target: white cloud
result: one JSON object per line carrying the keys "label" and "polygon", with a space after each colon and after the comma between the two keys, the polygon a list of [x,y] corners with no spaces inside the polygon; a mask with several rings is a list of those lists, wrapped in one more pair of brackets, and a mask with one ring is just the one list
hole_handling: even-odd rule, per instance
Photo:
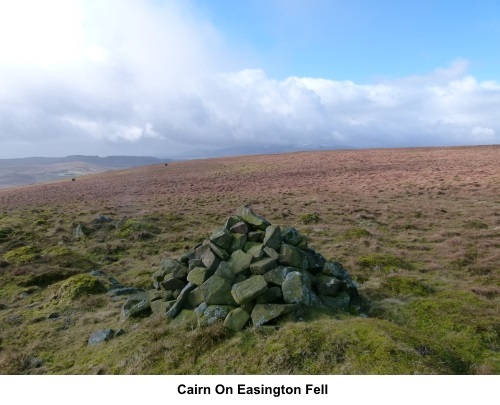
{"label": "white cloud", "polygon": [[235,50],[228,48],[214,26],[187,7],[189,3],[169,2],[156,3],[127,0],[50,0],[45,1],[21,0],[0,4],[0,156],[59,155],[80,153],[103,154],[137,153],[166,156],[187,153],[194,147],[209,149],[263,145],[319,144],[363,147],[453,144],[500,143],[500,123],[497,118],[500,101],[500,84],[494,81],[479,82],[468,73],[468,61],[458,60],[427,74],[404,77],[372,84],[360,84],[323,78],[290,77],[282,80],[270,78],[260,69],[240,69],[246,59]]}

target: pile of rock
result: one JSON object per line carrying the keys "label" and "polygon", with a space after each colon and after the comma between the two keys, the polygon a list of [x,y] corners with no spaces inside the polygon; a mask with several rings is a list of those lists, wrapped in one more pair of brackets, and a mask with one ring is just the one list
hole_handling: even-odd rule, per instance
{"label": "pile of rock", "polygon": [[176,323],[185,323],[202,326],[221,321],[231,330],[240,330],[251,321],[254,326],[264,325],[283,315],[304,307],[314,307],[342,311],[348,310],[352,299],[358,296],[356,285],[340,263],[328,261],[307,244],[307,239],[294,228],[273,226],[264,218],[256,214],[248,207],[241,207],[235,216],[229,217],[224,226],[213,231],[210,237],[177,260],[164,258],[160,269],[153,274],[153,289],[132,295],[122,309],[123,319],[148,311],[171,318]]}

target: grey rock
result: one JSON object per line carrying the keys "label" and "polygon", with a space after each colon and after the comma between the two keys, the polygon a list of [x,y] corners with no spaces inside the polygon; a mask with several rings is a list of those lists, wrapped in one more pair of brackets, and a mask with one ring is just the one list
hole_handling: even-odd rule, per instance
{"label": "grey rock", "polygon": [[204,297],[203,290],[201,286],[196,288],[189,293],[188,299],[188,303],[191,307],[195,307],[199,305],[203,302],[204,302]]}
{"label": "grey rock", "polygon": [[249,232],[247,236],[248,237],[248,241],[262,243],[264,236],[263,232],[259,231],[251,231],[253,232]]}
{"label": "grey rock", "polygon": [[190,328],[196,327],[198,322],[198,318],[196,312],[193,310],[182,309],[176,318],[171,321],[170,325],[173,326],[180,326]]}
{"label": "grey rock", "polygon": [[310,287],[310,282],[304,274],[300,272],[291,272],[286,277],[282,285],[283,298],[286,303],[293,304],[301,304],[310,307],[321,307],[321,301],[318,296],[314,293]]}
{"label": "grey rock", "polygon": [[221,261],[212,251],[209,247],[202,255],[201,258],[202,261],[204,266],[208,269],[211,274],[216,270],[219,265]]}
{"label": "grey rock", "polygon": [[121,288],[113,289],[107,292],[107,295],[111,296],[115,296],[130,295],[137,294],[145,291],[142,289],[131,287],[125,287]]}
{"label": "grey rock", "polygon": [[279,226],[275,226],[271,225],[266,229],[265,234],[265,236],[263,240],[263,244],[268,247],[278,251],[280,247],[282,242],[281,231]]}
{"label": "grey rock", "polygon": [[244,246],[243,249],[243,251],[247,253],[252,249],[256,247],[262,247],[262,243],[257,241],[247,241]]}
{"label": "grey rock", "polygon": [[203,263],[201,259],[191,259],[190,261],[189,259],[188,266],[189,270],[191,270],[197,267],[202,267],[203,265]]}
{"label": "grey rock", "polygon": [[293,271],[297,271],[296,269],[288,267],[280,266],[276,268],[269,271],[263,275],[266,282],[277,285],[277,286],[281,286],[287,275],[289,273]]}
{"label": "grey rock", "polygon": [[177,260],[171,259],[165,256],[161,263],[161,268],[165,278],[169,273],[175,278],[181,278],[185,276],[189,269]]}
{"label": "grey rock", "polygon": [[224,323],[224,327],[233,331],[238,331],[242,329],[247,323],[250,318],[250,314],[241,308],[237,308],[229,312],[225,319]]}
{"label": "grey rock", "polygon": [[281,231],[282,241],[287,244],[294,246],[295,246],[299,245],[302,239],[302,235],[295,228],[291,227],[284,227]]}
{"label": "grey rock", "polygon": [[170,290],[147,290],[146,292],[151,302],[158,300],[162,300],[166,301],[175,299],[174,298],[174,291]]}
{"label": "grey rock", "polygon": [[231,226],[230,231],[234,233],[241,234],[247,234],[249,231],[248,225],[245,222],[241,221]]}
{"label": "grey rock", "polygon": [[228,261],[228,263],[232,268],[235,275],[237,275],[245,270],[249,269],[250,265],[252,261],[252,256],[246,253],[241,250],[237,250],[231,254],[231,256]]}
{"label": "grey rock", "polygon": [[230,255],[227,250],[225,250],[222,248],[211,242],[210,244],[209,244],[212,251],[219,259],[224,261],[228,259],[230,256]]}
{"label": "grey rock", "polygon": [[167,301],[163,300],[158,300],[151,302],[150,306],[152,313],[155,314],[164,316],[172,307],[177,301],[175,300],[171,300]]}
{"label": "grey rock", "polygon": [[95,332],[90,336],[88,340],[88,344],[89,346],[93,346],[104,342],[109,340],[114,337],[114,331],[111,329],[102,329]]}
{"label": "grey rock", "polygon": [[229,251],[231,253],[238,250],[243,250],[246,242],[247,242],[247,235],[245,234],[233,234],[233,240],[230,248]]}
{"label": "grey rock", "polygon": [[305,253],[300,249],[294,246],[284,243],[282,243],[279,254],[279,262],[284,265],[296,268],[302,271],[306,271],[309,265],[307,257]]}
{"label": "grey rock", "polygon": [[275,260],[278,260],[279,258],[279,253],[275,250],[271,248],[266,246],[263,250],[265,254],[266,255],[271,258]]}
{"label": "grey rock", "polygon": [[236,304],[231,293],[231,283],[227,280],[221,277],[215,276],[211,276],[201,287],[203,292],[204,300],[208,305],[234,305]]}
{"label": "grey rock", "polygon": [[261,304],[272,303],[281,300],[283,297],[281,288],[278,286],[274,286],[269,288],[264,292],[264,293],[256,298],[256,304]]}
{"label": "grey rock", "polygon": [[213,231],[209,239],[213,243],[222,249],[225,250],[229,249],[232,243],[233,236],[232,235],[226,228],[222,227]]}
{"label": "grey rock", "polygon": [[77,239],[82,239],[86,237],[90,233],[90,229],[88,228],[83,224],[78,224],[75,228],[73,232],[74,237]]}
{"label": "grey rock", "polygon": [[201,316],[198,321],[199,326],[208,326],[215,323],[219,321],[223,321],[230,312],[235,308],[234,306],[220,305],[209,305],[205,310]]}
{"label": "grey rock", "polygon": [[235,276],[235,275],[231,266],[226,262],[224,261],[220,263],[220,264],[216,271],[215,270],[214,276],[217,276],[223,278],[227,280],[232,284],[234,282]]}
{"label": "grey rock", "polygon": [[304,250],[308,260],[308,270],[313,273],[314,273],[318,272],[322,270],[326,262],[326,260],[321,254],[317,253],[314,249],[310,248]]}
{"label": "grey rock", "polygon": [[256,304],[251,314],[252,322],[254,326],[258,327],[265,324],[270,321],[293,311],[297,309],[298,305],[288,304]]}
{"label": "grey rock", "polygon": [[237,210],[237,214],[248,224],[255,226],[258,230],[265,230],[270,224],[266,219],[254,213],[252,209],[246,206],[242,206]]}
{"label": "grey rock", "polygon": [[253,260],[260,260],[264,255],[263,246],[264,248],[263,244],[260,243],[255,245],[245,252],[253,256]]}
{"label": "grey rock", "polygon": [[161,288],[164,290],[180,290],[185,287],[186,283],[183,281],[179,279],[173,277],[172,274],[168,274],[166,278],[160,284]]}
{"label": "grey rock", "polygon": [[267,289],[267,284],[265,281],[263,276],[257,275],[239,283],[233,285],[231,291],[233,297],[235,301],[239,304],[253,300],[264,293]]}
{"label": "grey rock", "polygon": [[197,286],[203,285],[202,284],[209,278],[209,274],[210,274],[208,269],[204,267],[198,267],[193,269],[188,273],[187,278],[188,282],[191,282]]}
{"label": "grey rock", "polygon": [[251,264],[250,266],[250,270],[253,274],[262,275],[269,271],[270,270],[275,269],[277,265],[275,260],[270,258],[265,258]]}
{"label": "grey rock", "polygon": [[335,297],[324,296],[320,297],[323,305],[330,309],[337,311],[348,311],[350,302],[350,297],[348,293],[344,291],[345,292],[341,292]]}
{"label": "grey rock", "polygon": [[242,222],[242,218],[239,216],[229,216],[224,225],[224,228],[228,230],[229,230],[235,225],[241,222]]}
{"label": "grey rock", "polygon": [[121,319],[124,320],[128,319],[131,317],[139,316],[146,312],[150,310],[150,301],[149,297],[145,292],[141,292],[133,295],[129,297],[127,301],[122,308],[121,315]]}
{"label": "grey rock", "polygon": [[166,313],[165,316],[169,318],[173,318],[177,317],[186,304],[188,300],[190,292],[196,288],[196,287],[193,283],[189,282],[181,291],[178,296],[176,302],[172,306]]}
{"label": "grey rock", "polygon": [[335,296],[339,290],[343,283],[343,282],[336,278],[321,274],[316,277],[316,289],[319,295],[330,296]]}

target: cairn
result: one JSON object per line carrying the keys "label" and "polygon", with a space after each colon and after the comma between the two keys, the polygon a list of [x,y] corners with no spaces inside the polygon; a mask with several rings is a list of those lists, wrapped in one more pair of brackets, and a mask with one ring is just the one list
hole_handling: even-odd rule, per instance
{"label": "cairn", "polygon": [[237,215],[229,217],[223,226],[214,230],[208,238],[177,260],[166,257],[162,261],[160,269],[153,274],[153,288],[130,296],[122,311],[122,319],[149,311],[173,319],[172,323],[185,323],[195,326],[205,326],[217,322],[223,322],[228,329],[238,331],[250,323],[256,327],[267,324],[286,314],[295,313],[304,307],[325,309],[335,311],[348,311],[353,299],[358,298],[357,285],[340,263],[328,261],[307,244],[307,239],[294,228],[271,225],[266,219],[256,214],[247,205],[237,209]]}

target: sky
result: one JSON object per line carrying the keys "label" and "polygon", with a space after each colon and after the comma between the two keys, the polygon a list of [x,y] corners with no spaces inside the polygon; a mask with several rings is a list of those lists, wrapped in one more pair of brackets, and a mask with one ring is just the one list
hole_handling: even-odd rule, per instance
{"label": "sky", "polygon": [[284,149],[353,147],[358,148],[500,144],[500,0],[377,0],[177,0],[0,0],[0,158],[37,156],[96,155],[146,155],[167,158],[184,158],[251,151],[261,148]]}

